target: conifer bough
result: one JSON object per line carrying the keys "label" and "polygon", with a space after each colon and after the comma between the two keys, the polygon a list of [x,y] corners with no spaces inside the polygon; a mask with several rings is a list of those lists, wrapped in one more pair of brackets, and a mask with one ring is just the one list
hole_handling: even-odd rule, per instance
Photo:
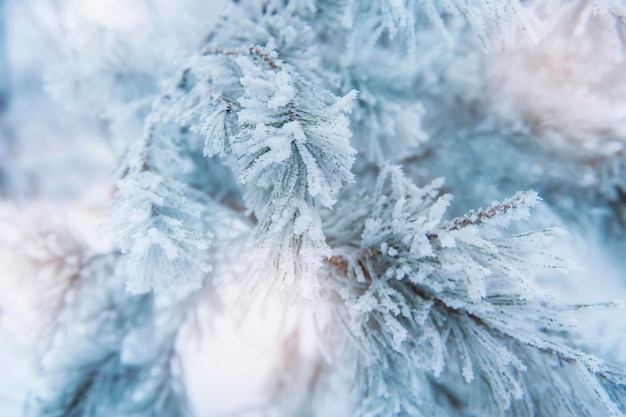
{"label": "conifer bough", "polygon": [[[195,415],[186,397],[176,344],[180,329],[197,306],[215,298],[223,285],[241,289],[243,304],[278,298],[286,306],[313,304],[321,347],[314,358],[299,354],[298,331],[285,335],[286,363],[255,415],[288,416],[327,416],[331,401],[337,416],[623,416],[626,412],[626,376],[621,369],[577,347],[576,330],[567,312],[581,307],[558,306],[535,282],[551,270],[566,270],[569,264],[552,253],[559,228],[534,228],[529,212],[541,199],[535,191],[526,191],[458,217],[446,214],[454,193],[463,201],[489,201],[479,176],[460,179],[469,166],[482,166],[483,161],[447,161],[437,152],[467,150],[475,137],[491,131],[510,157],[519,137],[533,130],[493,113],[477,91],[487,83],[479,67],[485,54],[520,42],[541,43],[541,1],[327,0],[233,0],[200,47],[187,47],[185,54],[169,54],[151,47],[139,48],[155,65],[144,68],[132,54],[120,52],[130,63],[85,57],[85,71],[68,72],[69,63],[50,73],[49,92],[76,107],[86,100],[89,110],[110,123],[113,132],[127,141],[109,224],[118,249],[108,254],[88,255],[60,301],[54,329],[40,355],[39,385],[31,391],[26,410],[29,417],[175,417]],[[579,14],[580,22],[600,14],[616,28],[616,48],[625,52],[622,22],[626,8],[617,1],[555,1]],[[82,87],[96,85],[103,79],[115,86],[101,101]],[[440,175],[452,177],[447,189],[444,182]],[[548,206],[556,199],[546,190]]]}

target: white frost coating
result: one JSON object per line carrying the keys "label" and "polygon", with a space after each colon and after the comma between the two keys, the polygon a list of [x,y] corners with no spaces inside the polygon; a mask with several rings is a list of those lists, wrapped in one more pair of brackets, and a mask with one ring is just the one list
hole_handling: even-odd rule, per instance
{"label": "white frost coating", "polygon": [[[307,190],[309,195],[325,206],[331,206],[334,202],[334,197],[343,183],[352,181],[351,167],[355,152],[349,145],[348,120],[345,116],[346,109],[345,100],[338,106],[331,101],[338,101],[326,92],[319,90],[313,85],[309,85],[303,80],[297,80],[284,69],[276,71],[271,68],[261,68],[251,57],[241,56],[236,59],[244,74],[241,80],[246,94],[238,100],[242,108],[238,116],[242,129],[233,148],[235,154],[242,162],[242,181],[246,182],[250,178],[266,177],[269,172],[276,174],[279,167],[272,167],[272,164],[281,163],[285,160],[266,156],[267,152],[290,157],[286,164],[298,164],[303,162],[307,171]],[[263,141],[263,136],[255,134],[259,126],[263,126],[269,136],[284,138],[281,140]],[[254,135],[250,138],[247,126],[256,126]],[[335,161],[336,166],[327,166]],[[330,109],[323,108],[330,105]]]}
{"label": "white frost coating", "polygon": [[200,223],[199,214],[204,210],[200,204],[185,199],[183,185],[147,171],[132,175],[120,181],[118,187],[117,228],[116,232],[119,237],[122,251],[126,253],[122,262],[127,279],[127,287],[130,292],[137,294],[153,290],[162,292],[181,282],[189,282],[199,286],[204,276],[211,268],[207,261],[211,238],[197,229]]}
{"label": "white frost coating", "polygon": [[527,191],[517,193],[512,197],[501,202],[493,202],[488,209],[480,209],[477,211],[472,211],[462,218],[456,219],[444,227],[450,230],[458,230],[470,226],[475,226],[485,224],[493,224],[501,227],[505,227],[512,221],[529,219],[530,215],[529,208],[534,207],[541,199],[535,191]]}
{"label": "white frost coating", "polygon": [[311,277],[320,265],[321,257],[329,255],[316,206],[332,207],[340,187],[353,178],[350,168],[354,160],[355,151],[349,144],[350,131],[346,113],[353,93],[342,100],[303,79],[286,63],[274,62],[270,64],[253,56],[237,56],[236,61],[242,72],[241,82],[245,94],[237,100],[241,109],[238,114],[239,131],[231,143],[233,155],[238,162],[237,169],[240,174],[240,181],[248,185],[249,190],[245,197],[247,204],[254,209],[260,223],[259,240],[268,253],[269,259],[278,259],[275,263],[285,282],[292,282],[297,275]]}
{"label": "white frost coating", "polygon": [[281,71],[277,73],[276,80],[277,89],[273,96],[272,96],[268,102],[268,107],[273,110],[283,107],[287,105],[294,99],[297,92],[293,86],[290,75],[286,71]]}
{"label": "white frost coating", "polygon": [[[333,94],[322,77],[314,31],[303,21],[287,14],[269,12],[285,5],[266,3],[267,15],[250,17],[236,16],[226,18],[224,33],[216,36],[204,47],[200,56],[187,60],[184,68],[172,81],[158,108],[152,114],[153,119],[178,123],[206,137],[204,152],[207,156],[220,155],[242,184],[245,207],[257,220],[255,249],[261,249],[260,259],[272,268],[257,268],[262,277],[289,283],[303,281],[297,278],[305,276],[312,282],[323,258],[330,254],[321,226],[320,207],[332,207],[341,188],[354,179],[351,169],[357,151],[348,142],[352,134],[348,117],[356,92],[352,90],[342,98]],[[288,7],[299,7],[299,2]],[[254,10],[258,5],[247,5]]]}
{"label": "white frost coating", "polygon": [[[345,303],[344,317],[365,367],[377,366],[384,369],[375,379],[359,381],[360,396],[382,386],[387,397],[396,398],[402,409],[411,409],[421,398],[402,394],[404,387],[415,385],[417,376],[404,369],[419,369],[453,388],[462,379],[471,398],[482,398],[480,403],[468,405],[477,414],[489,408],[489,414],[503,415],[512,410],[532,410],[535,392],[529,386],[537,382],[557,380],[565,386],[561,390],[554,388],[554,395],[565,402],[549,402],[548,409],[557,414],[571,408],[577,397],[585,397],[590,409],[613,411],[616,406],[600,385],[594,358],[569,347],[567,339],[557,335],[569,329],[561,308],[550,306],[543,294],[535,289],[533,278],[538,269],[551,265],[563,267],[561,259],[545,255],[544,249],[549,245],[551,232],[546,230],[511,236],[503,235],[502,231],[511,221],[526,219],[539,198],[535,192],[518,193],[511,198],[451,221],[443,221],[442,217],[451,197],[446,195],[439,197],[437,186],[418,188],[405,177],[397,166],[385,166],[380,173],[374,194],[356,196],[353,202],[339,204],[327,222],[326,233],[336,245],[355,249],[337,254],[331,269],[336,275],[328,281]],[[573,380],[545,369],[544,361],[549,361],[561,357],[570,371],[582,364],[584,377]],[[608,389],[618,389],[619,381],[612,378]],[[530,264],[531,255],[543,256],[535,265]]]}
{"label": "white frost coating", "polygon": [[[352,166],[357,151],[350,145],[351,130],[348,116],[357,93],[352,91],[340,98],[321,86],[312,30],[301,20],[279,14],[263,17],[261,24],[243,21],[249,32],[241,39],[239,30],[233,39],[226,37],[221,45],[219,36],[203,50],[202,56],[188,61],[188,66],[176,79],[158,117],[191,126],[192,131],[206,135],[205,150],[206,156],[221,155],[244,186],[245,207],[258,219],[256,247],[263,251],[262,257],[272,268],[258,267],[264,274],[287,283],[298,282],[301,275],[313,281],[323,258],[330,254],[321,226],[319,208],[333,206],[339,191],[345,184],[353,181]],[[279,6],[267,4],[269,10]]]}

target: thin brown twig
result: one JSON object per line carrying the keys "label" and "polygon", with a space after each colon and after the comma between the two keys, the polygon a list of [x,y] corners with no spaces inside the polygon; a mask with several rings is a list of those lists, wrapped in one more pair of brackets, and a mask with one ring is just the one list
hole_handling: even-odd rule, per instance
{"label": "thin brown twig", "polygon": [[454,219],[448,224],[443,226],[442,229],[451,231],[452,230],[458,230],[471,225],[480,225],[490,219],[494,218],[511,210],[517,209],[524,205],[524,199],[522,194],[518,194],[513,197],[490,208],[486,209],[482,209],[475,213],[471,213],[467,216]]}
{"label": "thin brown twig", "polygon": [[229,50],[218,48],[207,48],[200,53],[204,56],[213,55],[240,56],[246,53],[256,56],[262,59],[272,70],[277,71],[280,69],[280,65],[274,60],[264,51],[258,46],[251,45],[246,47],[241,50]]}

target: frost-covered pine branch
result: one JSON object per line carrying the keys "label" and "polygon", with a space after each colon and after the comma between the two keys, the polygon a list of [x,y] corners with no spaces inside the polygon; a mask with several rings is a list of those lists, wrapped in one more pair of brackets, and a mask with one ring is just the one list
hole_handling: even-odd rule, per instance
{"label": "frost-covered pine branch", "polygon": [[269,274],[275,275],[276,279],[291,281],[296,279],[307,288],[315,285],[315,273],[328,252],[317,211],[322,207],[332,207],[339,189],[354,178],[350,170],[356,152],[349,144],[350,135],[348,114],[355,92],[350,93],[341,99],[323,87],[321,70],[316,68],[315,48],[305,42],[312,41],[311,30],[303,20],[278,14],[258,17],[246,17],[236,23],[251,29],[243,38],[230,32],[228,18],[223,24],[223,30],[215,34],[199,55],[191,59],[173,93],[168,95],[163,117],[188,126],[190,130],[206,136],[205,151],[206,156],[220,155],[244,186],[243,198],[247,208],[255,216],[257,241],[264,253],[261,257],[269,260],[270,272],[264,273],[262,279],[267,282]]}
{"label": "frost-covered pine branch", "polygon": [[[241,292],[236,308],[253,311],[253,302],[279,293],[280,311],[304,304],[314,312],[322,348],[307,357],[302,327],[286,328],[268,394],[257,412],[280,416],[327,416],[333,396],[344,404],[337,414],[355,416],[624,416],[626,380],[623,370],[580,349],[570,311],[553,300],[534,282],[548,271],[565,269],[568,264],[554,255],[556,228],[533,230],[555,219],[562,225],[587,226],[570,213],[600,207],[602,216],[617,220],[607,201],[624,203],[623,186],[623,57],[608,51],[624,51],[623,7],[613,0],[556,2],[504,0],[477,2],[462,0],[231,0],[218,23],[209,30],[162,29],[157,18],[144,37],[95,34],[82,51],[49,73],[47,91],[57,100],[105,123],[121,155],[111,213],[104,220],[116,247],[106,255],[88,255],[90,248],[68,246],[79,254],[53,256],[51,272],[61,284],[49,293],[54,307],[48,342],[38,353],[38,382],[28,401],[28,416],[192,416],[179,365],[178,333],[203,288],[214,296],[223,291]],[[548,202],[529,230],[520,225],[540,199],[532,187]],[[582,51],[600,63],[572,68],[558,66]],[[598,109],[581,116],[556,99],[566,97]],[[500,200],[485,209],[468,210],[494,199]],[[581,43],[566,43],[574,34]]]}
{"label": "frost-covered pine branch", "polygon": [[[116,231],[120,237],[121,249],[129,254],[123,260],[128,278],[127,288],[134,293],[142,293],[152,290],[163,291],[180,282],[199,284],[211,267],[207,260],[212,236],[205,221],[206,207],[189,197],[194,195],[198,198],[198,193],[168,174],[167,167],[177,167],[181,162],[176,145],[177,135],[182,135],[176,127],[172,130],[176,133],[168,135],[168,130],[159,125],[160,129],[150,127],[146,133],[150,140],[141,141],[136,155],[131,153],[127,172],[117,185],[118,206],[116,207],[119,225]],[[210,199],[200,200],[206,202]]]}
{"label": "frost-covered pine branch", "polygon": [[473,415],[623,415],[624,372],[616,373],[601,361],[572,347],[568,334],[574,330],[562,310],[550,302],[534,283],[534,264],[544,268],[565,268],[564,262],[549,255],[548,248],[553,232],[548,230],[506,235],[497,230],[513,220],[526,218],[538,199],[534,192],[522,193],[491,207],[448,222],[441,220],[450,199],[448,195],[438,196],[442,181],[437,181],[424,188],[418,188],[405,177],[397,166],[387,166],[382,170],[372,196],[363,194],[338,206],[327,222],[325,228],[334,252],[328,263],[332,286],[344,305],[341,318],[349,332],[356,363],[357,398],[362,398],[356,415],[447,415],[458,412]]}
{"label": "frost-covered pine branch", "polygon": [[8,239],[3,241],[2,260],[7,277],[19,277],[21,286],[34,289],[32,314],[19,319],[22,344],[32,339],[32,352],[35,371],[29,385],[31,389],[23,412],[25,416],[139,416],[156,415],[190,416],[176,347],[177,335],[199,294],[189,285],[167,295],[132,295],[125,288],[126,276],[116,273],[116,266],[122,256],[118,254],[94,254],[79,240],[69,233],[49,225],[50,219],[32,217],[30,224],[19,227],[2,227]]}

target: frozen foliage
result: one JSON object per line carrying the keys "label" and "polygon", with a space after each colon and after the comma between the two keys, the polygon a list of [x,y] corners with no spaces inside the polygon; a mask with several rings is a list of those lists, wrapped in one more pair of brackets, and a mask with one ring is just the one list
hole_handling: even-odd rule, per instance
{"label": "frozen foliage", "polygon": [[[521,189],[535,189],[556,213],[576,230],[582,230],[621,248],[623,202],[618,191],[622,180],[619,168],[623,159],[622,115],[624,107],[622,90],[624,22],[612,13],[594,14],[593,2],[554,2],[537,1],[525,3],[541,22],[536,32],[538,39],[533,47],[524,37],[519,37],[503,51],[490,51],[484,54],[475,53],[479,46],[463,26],[450,24],[446,27],[457,43],[455,49],[446,49],[438,35],[426,27],[417,34],[422,60],[413,79],[416,98],[426,110],[420,122],[429,139],[401,161],[411,177],[426,181],[438,174],[446,176],[446,190],[454,194],[457,202],[451,212],[458,214],[492,199],[501,199]],[[540,227],[554,224],[556,220],[541,222]],[[531,221],[546,219],[542,214]],[[579,210],[582,205],[590,210]]]}
{"label": "frozen foliage", "polygon": [[[626,376],[621,368],[587,353],[570,313],[583,305],[562,305],[537,283],[569,266],[557,254],[563,244],[553,223],[594,236],[604,225],[626,224],[626,182],[624,178],[624,8],[618,1],[416,0],[233,0],[215,26],[207,29],[201,12],[190,26],[158,13],[141,36],[97,30],[70,47],[69,59],[48,72],[47,91],[69,108],[103,121],[119,161],[110,210],[101,215],[113,249],[99,250],[56,234],[34,234],[38,243],[17,260],[21,276],[47,277],[45,310],[50,312],[37,350],[38,383],[29,396],[26,416],[171,416],[192,417],[178,361],[181,328],[195,305],[227,295],[240,310],[256,312],[257,303],[281,313],[280,361],[267,384],[267,399],[250,412],[271,416],[570,416],[618,416],[626,414]],[[289,315],[303,307],[320,341],[307,341],[305,319]]]}
{"label": "frozen foliage", "polygon": [[216,34],[199,56],[193,58],[175,81],[173,92],[165,96],[164,110],[158,112],[163,119],[175,121],[206,137],[205,152],[206,156],[221,155],[245,187],[243,197],[247,207],[257,219],[256,237],[265,254],[260,257],[270,260],[280,279],[290,281],[299,276],[311,281],[324,256],[329,254],[321,228],[321,222],[316,210],[320,207],[332,207],[340,187],[354,178],[350,171],[355,152],[348,142],[350,135],[348,114],[355,92],[339,97],[318,85],[320,76],[316,74],[314,48],[293,44],[296,39],[302,42],[311,38],[309,27],[299,19],[289,19],[279,16],[262,16],[260,24],[244,20],[241,24],[251,29],[241,41],[227,32]]}
{"label": "frozen foliage", "polygon": [[209,210],[208,204],[212,201],[175,179],[172,168],[182,166],[180,139],[173,135],[177,134],[190,140],[187,136],[181,135],[178,128],[170,129],[166,126],[148,124],[144,139],[129,153],[127,165],[123,178],[117,183],[117,195],[118,199],[116,224],[122,252],[128,253],[123,262],[125,271],[128,277],[127,288],[134,293],[143,293],[152,289],[161,292],[180,282],[189,282],[198,286],[211,267],[207,261],[211,235],[203,215]]}
{"label": "frozen foliage", "polygon": [[369,2],[360,2],[356,0],[347,0],[342,2],[343,13],[342,24],[350,28],[357,27],[363,20],[376,19],[377,23],[373,33],[379,37],[385,30],[392,38],[399,32],[404,32],[411,49],[416,37],[416,32],[420,29],[424,19],[437,28],[450,44],[454,45],[455,41],[446,28],[446,19],[451,16],[463,18],[484,46],[489,48],[500,47],[510,42],[519,31],[523,30],[530,36],[534,36],[535,19],[530,11],[518,1],[499,0],[479,3],[465,0],[440,1],[426,0],[380,0]]}
{"label": "frozen foliage", "polygon": [[35,342],[33,350],[38,354],[35,375],[24,411],[24,416],[164,416],[190,416],[176,353],[177,335],[198,293],[192,287],[179,285],[177,291],[163,296],[130,294],[125,288],[125,277],[116,273],[115,268],[120,258],[120,254],[92,254],[85,247],[85,243],[74,237],[68,231],[59,229],[49,219],[33,217],[29,221],[39,226],[39,231],[31,224],[13,228],[3,228],[6,239],[2,255],[7,274],[18,276],[22,281],[19,285],[37,289],[32,301],[35,312],[21,321],[21,339],[33,338]]}
{"label": "frozen foliage", "polygon": [[178,294],[164,299],[151,294],[136,296],[125,291],[123,278],[115,275],[113,267],[116,255],[94,256],[86,261],[72,289],[68,291],[60,301],[62,306],[57,316],[58,323],[41,360],[38,387],[31,395],[26,411],[27,416],[166,416],[184,416],[189,415],[175,352],[176,335],[187,310],[176,307],[191,299],[189,291],[179,290]]}
{"label": "frozen foliage", "polygon": [[184,194],[184,186],[148,172],[144,172],[133,178],[126,178],[118,183],[118,193],[121,203],[119,210],[126,214],[130,206],[133,210],[132,216],[120,218],[122,238],[121,245],[122,251],[130,253],[125,262],[125,270],[128,276],[127,289],[134,293],[142,293],[154,289],[160,292],[176,284],[181,271],[185,271],[183,280],[199,285],[203,278],[203,273],[209,272],[211,268],[206,259],[210,243],[210,235],[194,228],[193,225],[200,224],[199,214],[204,209],[200,204],[188,201]]}
{"label": "frozen foliage", "polygon": [[[448,195],[438,196],[441,180],[421,189],[412,184],[395,165],[382,170],[373,195],[358,195],[359,209],[349,199],[331,216],[325,229],[336,251],[330,261],[334,276],[333,286],[345,304],[343,319],[354,338],[358,371],[356,383],[361,402],[357,415],[446,415],[443,411],[424,408],[434,400],[424,396],[432,390],[449,401],[449,407],[466,409],[471,415],[590,415],[620,415],[623,398],[611,399],[610,393],[624,390],[624,374],[615,375],[600,361],[568,346],[568,333],[571,329],[560,308],[552,306],[533,281],[535,265],[551,268],[564,268],[563,262],[546,254],[553,232],[549,230],[507,235],[497,231],[513,220],[526,219],[538,199],[534,192],[520,193],[509,199],[452,221],[441,221],[450,199]],[[562,368],[564,372],[554,373],[553,368]]]}
{"label": "frozen foliage", "polygon": [[269,242],[270,256],[277,258],[276,265],[283,276],[294,277],[304,273],[315,272],[322,256],[328,254],[321,229],[319,217],[315,212],[315,207],[332,207],[338,191],[345,182],[353,180],[350,169],[355,151],[349,144],[348,120],[344,114],[350,104],[349,98],[340,100],[304,80],[297,80],[287,71],[261,70],[248,57],[241,57],[236,60],[243,73],[241,80],[246,94],[238,100],[242,108],[238,115],[240,130],[233,140],[232,151],[238,163],[239,181],[250,185],[244,198],[259,220],[259,238]]}

